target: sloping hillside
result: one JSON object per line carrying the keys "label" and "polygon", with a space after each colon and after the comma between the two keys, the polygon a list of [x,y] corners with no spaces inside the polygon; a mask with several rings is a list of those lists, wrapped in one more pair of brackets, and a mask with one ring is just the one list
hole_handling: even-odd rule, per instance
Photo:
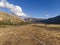
{"label": "sloping hillside", "polygon": [[60,24],[60,15],[52,18],[50,18],[46,20],[48,24],[49,23],[56,24]]}
{"label": "sloping hillside", "polygon": [[4,12],[0,12],[0,24],[20,24],[24,22],[24,20],[20,18],[16,17],[18,16],[8,14]]}
{"label": "sloping hillside", "polygon": [[58,16],[50,18],[43,20],[39,21],[42,23],[53,24],[60,24],[60,15],[58,15]]}

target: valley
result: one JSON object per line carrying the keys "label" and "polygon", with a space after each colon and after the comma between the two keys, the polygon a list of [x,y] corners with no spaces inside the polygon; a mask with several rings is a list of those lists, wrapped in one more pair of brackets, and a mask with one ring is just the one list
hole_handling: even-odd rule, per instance
{"label": "valley", "polygon": [[60,45],[60,0],[0,0],[0,45]]}
{"label": "valley", "polygon": [[49,25],[43,24],[27,24],[29,25],[25,25],[17,26],[19,25],[16,26],[12,25],[8,25],[5,27],[1,26],[3,27],[0,27],[0,45],[60,45],[60,25],[50,24]]}

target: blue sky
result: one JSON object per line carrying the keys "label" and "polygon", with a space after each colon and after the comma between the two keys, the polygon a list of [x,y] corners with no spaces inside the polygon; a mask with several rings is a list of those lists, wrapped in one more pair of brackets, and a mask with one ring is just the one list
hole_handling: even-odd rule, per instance
{"label": "blue sky", "polygon": [[[59,15],[60,15],[60,0],[7,0],[8,2],[14,4],[14,5],[18,5],[18,6],[22,7],[22,8],[24,12],[25,13],[29,16],[31,17],[40,18],[48,18],[53,17]],[[5,9],[1,8],[0,9],[0,10],[4,11],[9,12],[9,10],[4,8]]]}

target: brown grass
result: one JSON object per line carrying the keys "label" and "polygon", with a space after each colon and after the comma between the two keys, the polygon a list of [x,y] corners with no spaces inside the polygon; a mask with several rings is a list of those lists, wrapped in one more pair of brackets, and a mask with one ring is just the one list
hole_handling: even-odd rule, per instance
{"label": "brown grass", "polygon": [[[7,27],[3,28],[2,27],[0,28],[0,45],[43,45],[41,44],[39,42],[33,39],[32,37],[33,36],[34,37],[40,40],[40,41],[43,42],[45,45],[60,45],[60,25],[30,24],[30,25],[23,25],[23,26],[7,26]],[[31,35],[32,35],[32,36]]]}

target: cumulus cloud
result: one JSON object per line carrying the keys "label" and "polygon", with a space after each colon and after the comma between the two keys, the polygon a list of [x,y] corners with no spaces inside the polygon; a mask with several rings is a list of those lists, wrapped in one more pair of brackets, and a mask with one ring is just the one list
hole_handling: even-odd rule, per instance
{"label": "cumulus cloud", "polygon": [[0,0],[0,7],[6,8],[10,9],[11,12],[16,15],[21,16],[28,16],[21,10],[23,9],[19,6],[8,3],[6,0]]}

